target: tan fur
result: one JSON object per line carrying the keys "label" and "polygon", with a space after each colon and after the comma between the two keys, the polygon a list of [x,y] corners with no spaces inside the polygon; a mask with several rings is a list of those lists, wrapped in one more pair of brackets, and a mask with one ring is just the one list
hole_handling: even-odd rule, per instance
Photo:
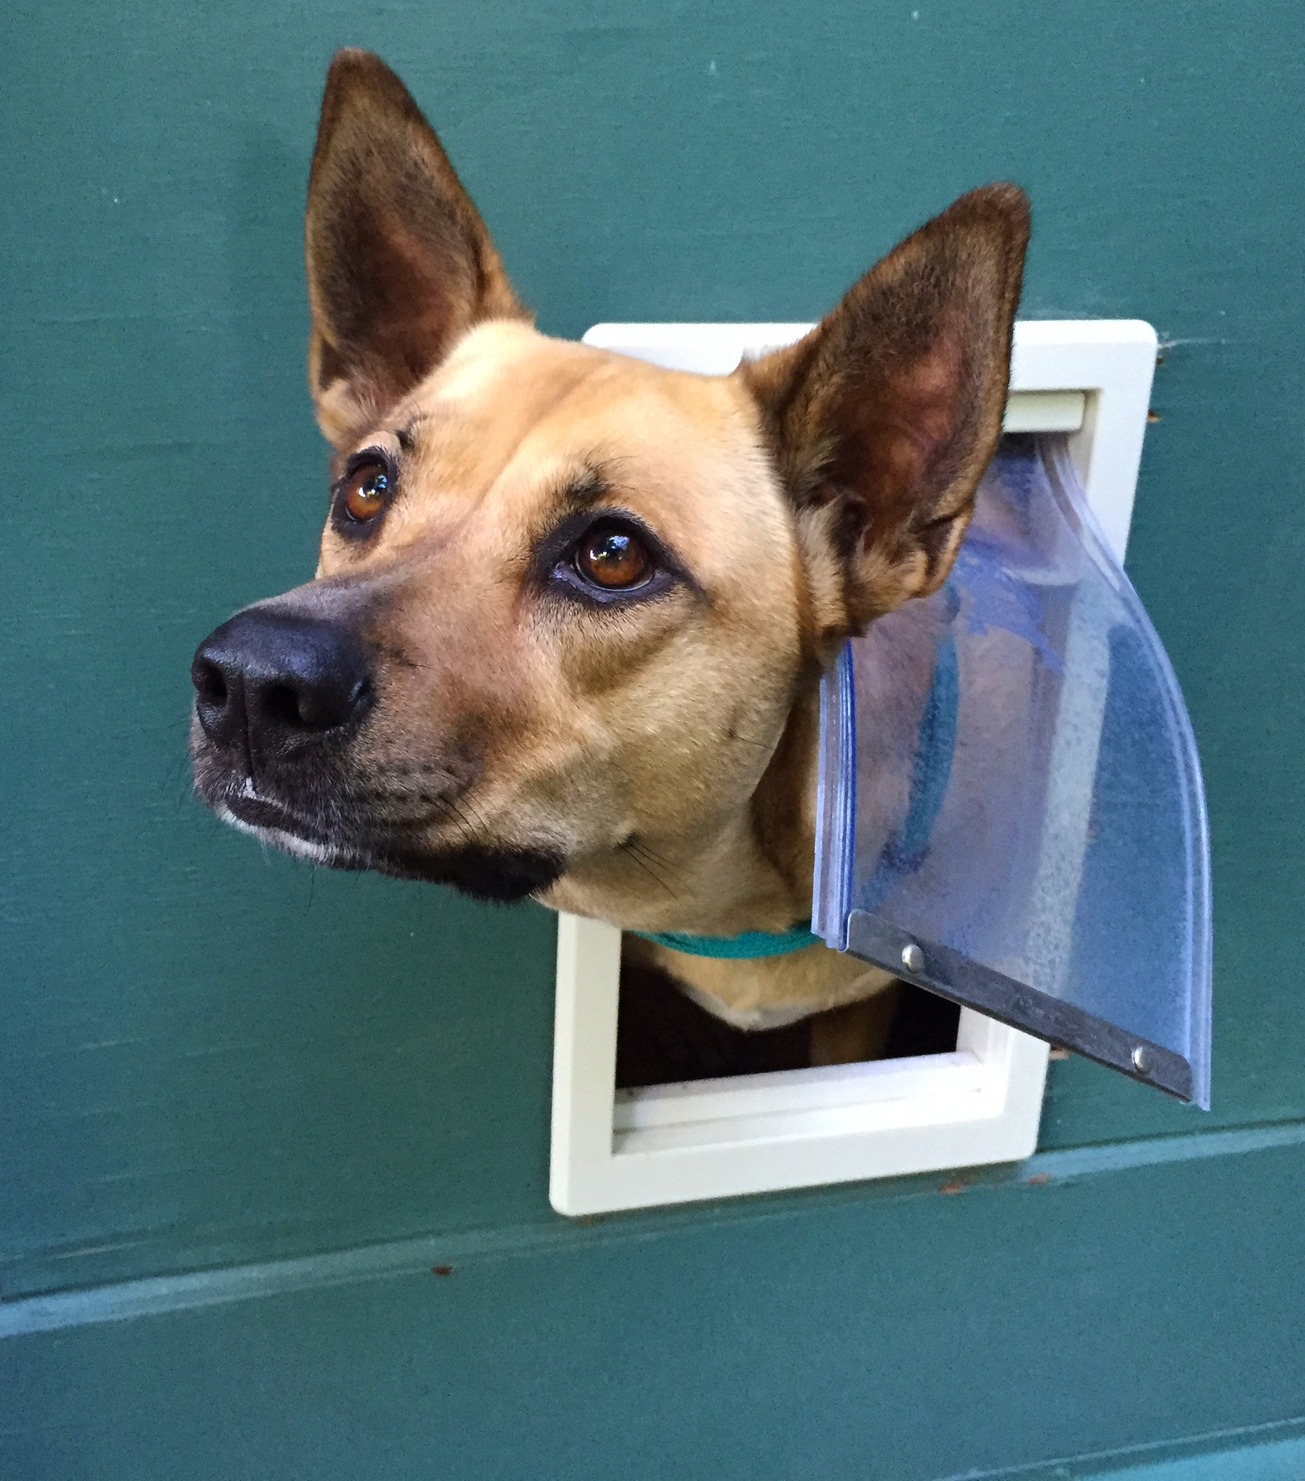
{"label": "tan fur", "polygon": [[376,56],[350,48],[336,55],[328,76],[311,173],[305,243],[313,324],[309,352],[309,376],[323,433],[339,447],[413,385],[472,323],[491,317],[529,318],[507,280],[495,248],[443,149],[399,79]]}
{"label": "tan fur", "polygon": [[[320,423],[339,454],[380,445],[398,461],[399,494],[373,535],[349,540],[327,524],[316,584],[294,600],[353,604],[378,654],[378,705],[352,760],[377,786],[377,813],[428,813],[412,844],[436,853],[468,838],[499,849],[547,846],[566,857],[566,873],[540,896],[546,904],[638,930],[722,934],[787,928],[811,914],[817,684],[844,637],[945,580],[999,432],[1028,216],[1021,194],[1007,185],[973,193],[899,247],[802,343],[722,379],[675,373],[537,333],[512,291],[484,226],[402,84],[374,58],[347,52],[331,68],[310,189],[306,250],[313,321],[309,371]],[[575,488],[596,473],[607,485],[597,507],[625,510],[653,529],[691,576],[655,600],[592,611],[549,595],[536,556]],[[760,962],[705,961],[644,944],[644,952],[726,1011],[829,1009],[881,991],[891,977],[822,948]],[[878,1041],[871,1015],[850,1014],[820,1037],[826,1055]]]}

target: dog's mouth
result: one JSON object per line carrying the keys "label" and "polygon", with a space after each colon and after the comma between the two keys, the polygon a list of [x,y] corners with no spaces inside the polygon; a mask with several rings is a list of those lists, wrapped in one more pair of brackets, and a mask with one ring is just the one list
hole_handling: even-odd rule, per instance
{"label": "dog's mouth", "polygon": [[205,799],[221,820],[295,855],[308,858],[314,862],[336,866],[344,851],[315,823],[297,814],[278,801],[258,794],[247,778],[241,791]]}
{"label": "dog's mouth", "polygon": [[337,820],[328,826],[323,819],[303,814],[275,797],[258,793],[247,777],[239,788],[205,799],[220,819],[281,850],[319,865],[344,870],[377,872],[390,877],[451,886],[478,900],[512,904],[548,889],[566,872],[566,861],[560,850],[542,847],[488,845],[469,840],[453,844],[426,844],[418,835],[434,821],[428,817],[381,823]]}
{"label": "dog's mouth", "polygon": [[201,643],[191,669],[196,691],[190,738],[197,794],[221,819],[292,855],[329,867],[450,885],[479,899],[512,902],[546,890],[566,872],[565,856],[551,838],[512,839],[520,820],[486,817],[485,808],[467,799],[482,775],[483,760],[475,740],[446,735],[437,756],[387,750],[372,731],[386,684],[350,604],[361,600],[354,587],[316,587],[311,603],[303,595],[243,609]]}

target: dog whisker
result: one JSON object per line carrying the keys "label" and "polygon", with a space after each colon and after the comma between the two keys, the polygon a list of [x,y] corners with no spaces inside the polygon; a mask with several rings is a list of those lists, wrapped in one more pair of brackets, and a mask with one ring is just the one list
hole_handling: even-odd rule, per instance
{"label": "dog whisker", "polygon": [[437,804],[443,811],[444,816],[454,818],[459,824],[463,834],[469,843],[474,841],[474,831],[470,821],[457,803],[451,799],[438,799]]}
{"label": "dog whisker", "polygon": [[679,877],[671,868],[668,862],[650,851],[640,842],[632,838],[626,841],[622,846],[623,851],[637,866],[674,899],[680,899],[679,893],[663,875],[663,870],[679,883]]}
{"label": "dog whisker", "polygon": [[774,742],[764,742],[745,736],[735,730],[731,730],[726,733],[728,739],[768,751],[774,749]]}
{"label": "dog whisker", "polygon": [[678,893],[656,874],[652,868],[636,854],[632,852],[628,855],[635,865],[673,898],[678,899]]}
{"label": "dog whisker", "polygon": [[483,809],[470,794],[465,794],[462,800],[474,815],[487,835],[492,832],[488,818]]}
{"label": "dog whisker", "polygon": [[672,861],[654,850],[641,839],[630,839],[624,847],[628,849],[637,850],[640,855],[652,862],[663,866],[673,874],[675,873],[675,867]]}

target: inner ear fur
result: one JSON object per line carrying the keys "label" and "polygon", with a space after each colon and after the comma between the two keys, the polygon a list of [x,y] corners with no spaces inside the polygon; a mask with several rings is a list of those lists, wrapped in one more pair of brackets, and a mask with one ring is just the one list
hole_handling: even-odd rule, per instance
{"label": "inner ear fur", "polygon": [[1029,207],[1022,190],[998,183],[967,194],[900,244],[857,283],[832,313],[797,344],[739,368],[757,401],[781,479],[798,510],[809,565],[825,563],[825,581],[815,576],[818,638],[828,644],[914,597],[932,593],[946,580],[969,520],[977,486],[998,445],[1008,385],[1012,334],[1029,231]]}
{"label": "inner ear fur", "polygon": [[514,293],[485,226],[435,134],[398,77],[375,55],[351,48],[335,55],[328,73],[310,176],[306,221],[306,261],[312,323],[308,372],[319,423],[328,440],[340,448],[435,367],[467,329],[486,318],[529,317]]}

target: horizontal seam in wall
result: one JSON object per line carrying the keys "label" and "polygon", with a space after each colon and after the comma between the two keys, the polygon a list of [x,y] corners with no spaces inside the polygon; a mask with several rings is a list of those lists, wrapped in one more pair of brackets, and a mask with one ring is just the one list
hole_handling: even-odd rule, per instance
{"label": "horizontal seam in wall", "polygon": [[941,1481],[1020,1481],[1021,1477],[1036,1481],[1040,1478],[1064,1477],[1064,1481],[1108,1481],[1116,1475],[1122,1477],[1135,1468],[1229,1454],[1235,1451],[1272,1446],[1289,1447],[1294,1459],[1297,1441],[1305,1444],[1305,1417],[1296,1417],[1258,1425],[1237,1427],[1121,1448],[1062,1457],[993,1470],[970,1470],[937,1479]]}
{"label": "horizontal seam in wall", "polygon": [[[22,1297],[0,1304],[0,1338],[242,1301],[308,1289],[406,1275],[469,1258],[507,1258],[519,1253],[576,1250],[597,1245],[640,1242],[728,1221],[739,1223],[801,1218],[821,1209],[843,1207],[866,1195],[868,1184],[855,1184],[822,1191],[788,1202],[747,1205],[736,1202],[691,1206],[665,1213],[608,1216],[590,1223],[560,1220],[552,1224],[501,1226],[430,1235],[265,1262],[235,1265]],[[1241,1155],[1305,1145],[1305,1121],[1289,1122],[1040,1153],[1020,1164],[962,1171],[965,1191],[976,1193],[1064,1185],[1138,1168]],[[938,1174],[894,1180],[885,1202],[936,1196]]]}

